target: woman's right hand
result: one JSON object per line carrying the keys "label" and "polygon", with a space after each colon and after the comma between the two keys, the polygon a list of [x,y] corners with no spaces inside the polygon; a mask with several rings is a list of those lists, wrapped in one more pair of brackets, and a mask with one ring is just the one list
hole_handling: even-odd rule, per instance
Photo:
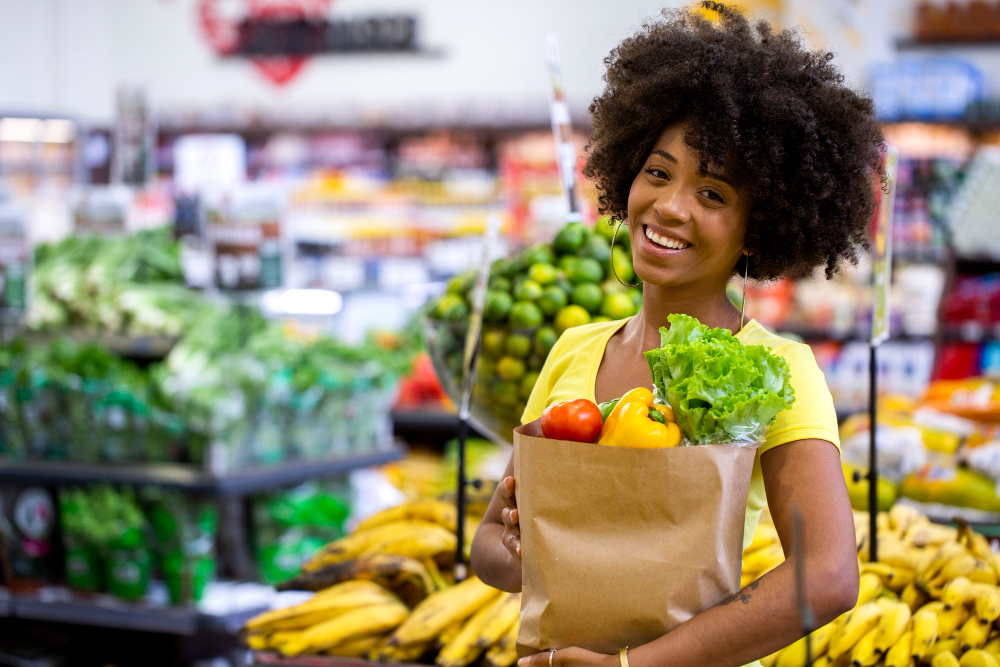
{"label": "woman's right hand", "polygon": [[499,483],[497,494],[504,504],[501,514],[501,519],[504,527],[501,539],[503,545],[510,553],[514,557],[519,561],[521,557],[519,514],[517,506],[515,489],[516,479],[512,476],[508,476]]}

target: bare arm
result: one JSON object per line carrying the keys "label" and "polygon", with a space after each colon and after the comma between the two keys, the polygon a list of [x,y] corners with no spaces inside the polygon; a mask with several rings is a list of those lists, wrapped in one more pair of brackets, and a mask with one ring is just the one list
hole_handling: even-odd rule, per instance
{"label": "bare arm", "polygon": [[[471,554],[471,566],[482,581],[502,590],[519,593],[522,584],[521,569],[519,520],[516,499],[516,481],[513,476],[513,457],[511,459],[473,540]],[[539,420],[527,424],[527,433],[538,437],[542,435]]]}
{"label": "bare arm", "polygon": [[[793,559],[804,559],[807,599],[821,625],[828,622],[855,605],[858,589],[858,571],[853,520],[837,448],[824,440],[800,440],[772,449],[760,458],[771,513],[788,560],[729,599],[689,620],[659,639],[629,651],[630,667],[665,665],[672,667],[737,667],[778,650],[802,636],[795,598]],[[573,647],[556,652],[554,663],[558,667],[597,665],[601,667],[618,666],[618,656],[605,656]],[[792,553],[791,519],[794,506],[800,509],[803,519],[802,554]],[[520,666],[547,667],[548,653],[537,654]]]}

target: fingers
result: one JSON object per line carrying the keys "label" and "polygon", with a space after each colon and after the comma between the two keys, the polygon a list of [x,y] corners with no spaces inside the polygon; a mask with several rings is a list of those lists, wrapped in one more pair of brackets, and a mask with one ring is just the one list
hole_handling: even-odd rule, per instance
{"label": "fingers", "polygon": [[[518,660],[517,667],[549,667],[550,651],[542,651]],[[560,657],[558,650],[552,656],[552,663],[553,667],[559,667],[560,663],[559,659]]]}
{"label": "fingers", "polygon": [[515,480],[513,477],[506,477],[498,486],[497,491],[498,495],[508,508],[516,509]]}
{"label": "fingers", "polygon": [[519,524],[519,513],[517,509],[512,509],[504,507],[501,511],[501,519],[506,529],[517,529]]}
{"label": "fingers", "polygon": [[505,531],[502,537],[502,542],[509,552],[515,557],[520,558],[521,554],[520,539],[520,535],[519,531]]}

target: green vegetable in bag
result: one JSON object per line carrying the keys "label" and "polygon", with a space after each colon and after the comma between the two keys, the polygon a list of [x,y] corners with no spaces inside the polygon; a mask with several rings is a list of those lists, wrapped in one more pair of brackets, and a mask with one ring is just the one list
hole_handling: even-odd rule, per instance
{"label": "green vegetable in bag", "polygon": [[787,362],[762,345],[743,345],[727,330],[707,327],[688,315],[674,314],[669,316],[670,328],[661,328],[661,347],[645,353],[659,398],[669,404],[682,431],[692,444],[713,444],[729,442],[754,442],[760,440],[774,417],[795,402]]}

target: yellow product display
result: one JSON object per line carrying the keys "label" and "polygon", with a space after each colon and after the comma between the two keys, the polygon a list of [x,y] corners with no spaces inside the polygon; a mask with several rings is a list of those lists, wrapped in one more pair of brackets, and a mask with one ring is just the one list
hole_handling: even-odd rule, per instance
{"label": "yellow product display", "polygon": [[[637,448],[664,448],[677,446],[680,441],[680,430],[676,423],[669,420],[673,417],[668,407],[654,406],[652,392],[644,387],[640,387],[627,392],[614,408],[605,421],[598,444],[613,446]],[[665,424],[650,418],[650,409],[654,409],[664,416]]]}

